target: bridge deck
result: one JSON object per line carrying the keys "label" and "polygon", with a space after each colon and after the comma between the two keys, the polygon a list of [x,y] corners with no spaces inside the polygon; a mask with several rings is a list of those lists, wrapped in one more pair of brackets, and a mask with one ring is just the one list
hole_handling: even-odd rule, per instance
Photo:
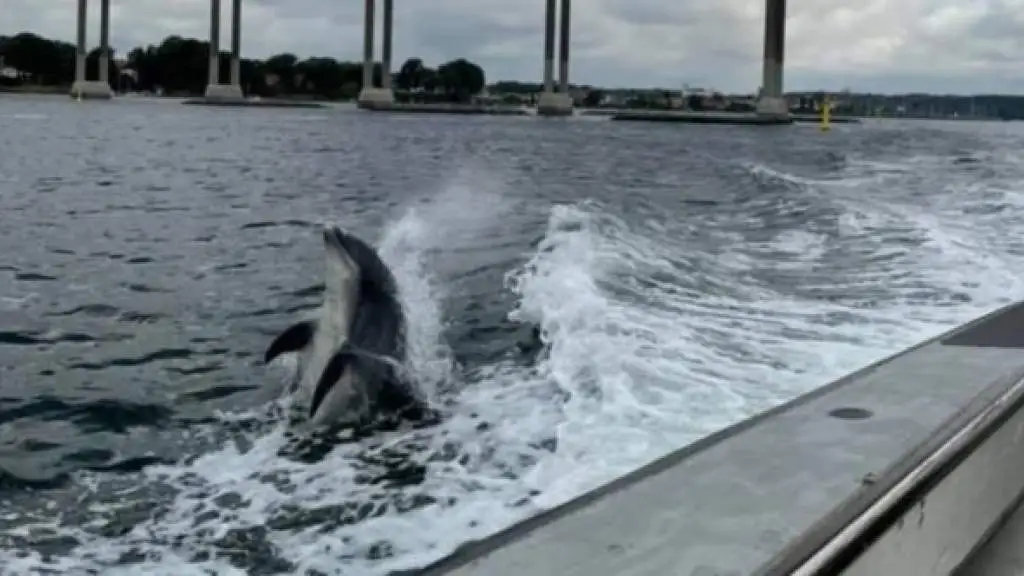
{"label": "bridge deck", "polygon": [[[466,545],[420,574],[555,575],[735,575],[756,573],[785,548],[799,547],[808,535],[837,530],[837,506],[863,498],[878,478],[933,439],[935,435],[995,382],[1019,380],[1024,373],[1024,326],[1024,305],[1014,305],[897,355],[680,450],[602,488],[484,540]],[[1005,539],[1021,532],[1012,526],[1004,531]]]}

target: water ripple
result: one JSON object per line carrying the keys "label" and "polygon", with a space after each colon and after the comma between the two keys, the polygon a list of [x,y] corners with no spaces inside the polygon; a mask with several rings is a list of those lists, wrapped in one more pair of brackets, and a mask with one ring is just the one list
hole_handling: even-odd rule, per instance
{"label": "water ripple", "polygon": [[[760,131],[494,118],[402,118],[333,111],[218,112],[142,100],[107,106],[70,106],[65,99],[23,99],[0,103],[0,132],[24,143],[0,156],[0,212],[10,216],[0,231],[0,546],[0,572],[144,569],[180,576],[233,567],[246,573],[367,574],[409,568],[655,457],[1008,299],[1021,291],[1024,168],[1014,157],[1024,139],[1014,126],[868,124],[820,135],[797,130]],[[320,304],[323,261],[314,227],[333,221],[379,245],[403,282],[416,366],[444,417],[416,429],[385,421],[372,433],[299,437],[289,427],[302,411],[282,393],[291,375],[256,361],[272,337]],[[9,110],[46,116],[47,130],[16,120]],[[525,354],[537,328],[548,348]]]}

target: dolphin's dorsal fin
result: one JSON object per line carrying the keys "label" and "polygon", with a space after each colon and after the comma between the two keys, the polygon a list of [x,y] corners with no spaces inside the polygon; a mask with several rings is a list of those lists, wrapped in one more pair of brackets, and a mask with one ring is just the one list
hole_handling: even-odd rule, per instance
{"label": "dolphin's dorsal fin", "polygon": [[265,353],[264,362],[269,363],[278,356],[282,354],[301,350],[307,346],[311,341],[317,329],[317,325],[315,321],[311,320],[306,320],[297,323],[291,326],[275,338]]}

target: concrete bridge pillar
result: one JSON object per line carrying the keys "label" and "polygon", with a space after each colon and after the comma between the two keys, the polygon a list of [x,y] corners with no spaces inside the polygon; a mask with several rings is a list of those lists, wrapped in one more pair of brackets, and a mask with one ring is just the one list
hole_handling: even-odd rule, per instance
{"label": "concrete bridge pillar", "polygon": [[[204,97],[208,100],[224,101],[229,100],[242,100],[243,96],[240,85],[234,75],[234,68],[232,71],[231,83],[226,85],[220,83],[220,55],[221,7],[220,0],[211,0],[209,52],[208,63],[208,83]],[[234,67],[237,53],[237,47],[240,43],[240,0],[234,0],[233,7],[236,11],[232,16],[232,66]]]}
{"label": "concrete bridge pillar", "polygon": [[546,0],[545,21],[544,58],[544,88],[538,99],[537,114],[545,116],[568,116],[573,114],[573,102],[568,90],[571,14],[571,0],[561,0],[561,8],[559,32],[559,91],[555,92],[554,77],[556,14],[556,0]]}
{"label": "concrete bridge pillar", "polygon": [[100,52],[98,62],[98,73],[99,81],[109,85],[110,45],[109,38],[110,0],[101,0],[100,31]]}
{"label": "concrete bridge pillar", "polygon": [[546,4],[544,28],[544,56],[543,89],[544,93],[550,93],[554,92],[554,70],[555,48],[555,30],[556,8],[557,0],[545,0]]}
{"label": "concrete bridge pillar", "polygon": [[375,87],[373,78],[374,66],[374,33],[375,29],[374,14],[376,0],[365,0],[364,9],[363,85],[357,100],[357,106],[366,109],[389,108],[395,99],[391,85],[391,67],[393,32],[393,0],[383,0],[383,23],[382,72],[381,87]]}
{"label": "concrete bridge pillar", "polygon": [[777,118],[781,121],[789,121],[791,117],[787,103],[784,98],[784,88],[783,84],[786,11],[786,0],[766,0],[764,51],[762,77],[762,86],[757,105],[757,113],[763,116]]}
{"label": "concrete bridge pillar", "polygon": [[233,0],[232,7],[232,24],[230,82],[231,85],[239,87],[239,91],[241,91],[241,73],[240,62],[241,40],[241,0]]}
{"label": "concrete bridge pillar", "polygon": [[208,61],[208,87],[219,85],[219,50],[220,28],[220,0],[211,0],[210,29]]}
{"label": "concrete bridge pillar", "polygon": [[382,73],[381,86],[384,90],[391,91],[392,76],[391,75],[392,55],[393,33],[393,0],[384,0],[383,5],[382,62]]}
{"label": "concrete bridge pillar", "polygon": [[373,86],[373,70],[374,20],[375,0],[364,0],[364,28],[363,67],[362,86],[363,90]]}
{"label": "concrete bridge pillar", "polygon": [[571,0],[561,0],[560,31],[559,58],[559,91],[564,94],[569,94],[569,75],[571,15]]}
{"label": "concrete bridge pillar", "polygon": [[76,59],[75,80],[71,89],[71,96],[80,99],[110,99],[113,93],[110,87],[108,70],[109,64],[109,0],[101,0],[101,34],[99,66],[99,81],[87,81],[86,67],[87,49],[86,38],[88,5],[86,0],[78,0],[77,20]]}

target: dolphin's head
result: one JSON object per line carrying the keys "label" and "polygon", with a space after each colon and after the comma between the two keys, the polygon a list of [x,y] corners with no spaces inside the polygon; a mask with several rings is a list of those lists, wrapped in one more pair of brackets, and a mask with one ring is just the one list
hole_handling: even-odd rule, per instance
{"label": "dolphin's head", "polygon": [[332,253],[346,252],[344,244],[344,235],[339,226],[325,226],[323,229],[323,234],[325,246],[329,256]]}
{"label": "dolphin's head", "polygon": [[329,298],[344,298],[349,297],[353,286],[359,282],[361,276],[361,272],[357,262],[353,259],[347,247],[346,234],[337,226],[326,226],[323,230],[326,269],[325,274],[325,295]]}

